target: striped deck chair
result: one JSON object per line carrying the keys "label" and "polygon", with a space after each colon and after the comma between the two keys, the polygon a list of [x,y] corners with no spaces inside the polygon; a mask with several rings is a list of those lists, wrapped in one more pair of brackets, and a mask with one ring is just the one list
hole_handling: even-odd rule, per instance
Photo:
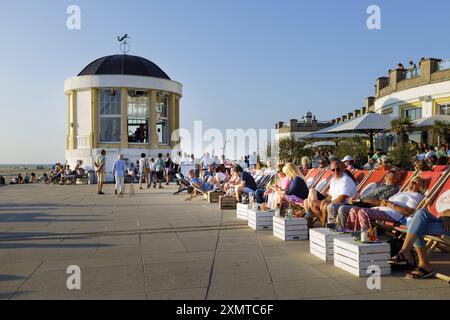
{"label": "striped deck chair", "polygon": [[269,173],[263,176],[262,177],[262,178],[257,181],[255,181],[257,184],[257,189],[265,189],[267,185],[268,184],[274,179],[275,175],[274,173]]}

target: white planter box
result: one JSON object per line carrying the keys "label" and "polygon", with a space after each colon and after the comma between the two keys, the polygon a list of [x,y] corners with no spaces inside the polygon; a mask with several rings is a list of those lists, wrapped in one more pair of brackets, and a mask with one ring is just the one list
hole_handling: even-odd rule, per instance
{"label": "white planter box", "polygon": [[310,253],[316,256],[322,260],[328,262],[333,261],[334,243],[335,238],[351,238],[351,234],[344,234],[333,231],[326,228],[322,228],[318,229],[309,229],[310,247]]}
{"label": "white planter box", "polygon": [[353,241],[353,238],[339,238],[334,240],[334,265],[359,277],[367,277],[371,275],[371,273],[367,273],[367,269],[371,266],[378,266],[380,269],[381,275],[387,275],[391,273],[391,268],[387,261],[390,259],[391,249],[389,243],[383,243],[365,244]]}
{"label": "white planter box", "polygon": [[284,241],[307,240],[309,232],[308,231],[308,224],[307,219],[301,218],[285,219],[287,218],[273,216],[273,235],[278,238]]}
{"label": "white planter box", "polygon": [[248,226],[253,229],[259,231],[268,230],[272,230],[273,228],[273,218],[276,212],[272,211],[256,211],[252,209],[248,209]]}
{"label": "white planter box", "polygon": [[246,220],[247,222],[248,218],[248,211],[250,207],[251,206],[247,204],[243,204],[239,203],[237,205],[237,218],[239,219]]}

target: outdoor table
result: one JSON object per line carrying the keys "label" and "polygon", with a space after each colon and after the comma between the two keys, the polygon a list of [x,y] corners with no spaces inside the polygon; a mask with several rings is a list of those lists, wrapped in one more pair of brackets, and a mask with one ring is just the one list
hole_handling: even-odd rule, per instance
{"label": "outdoor table", "polygon": [[284,241],[307,240],[309,232],[307,219],[303,218],[293,218],[289,219],[289,218],[273,216],[273,235],[278,238]]}
{"label": "outdoor table", "polygon": [[273,228],[273,218],[275,214],[275,211],[262,211],[250,209],[248,211],[248,226],[253,229],[259,231],[268,230],[272,230]]}
{"label": "outdoor table", "polygon": [[334,249],[334,245],[333,240],[336,238],[351,238],[351,234],[345,233],[339,233],[335,231],[325,228],[320,228],[316,229],[309,229],[310,247],[310,253],[316,256],[322,260],[328,262],[333,261]]}
{"label": "outdoor table", "polygon": [[239,219],[246,220],[247,222],[248,218],[248,210],[250,209],[250,205],[249,204],[245,204],[239,203],[237,205],[237,218]]}
{"label": "outdoor table", "polygon": [[371,271],[368,272],[368,268],[374,266],[378,267],[381,275],[389,275],[391,272],[391,268],[388,263],[391,253],[391,249],[389,244],[385,242],[371,243],[362,243],[358,241],[354,241],[353,238],[334,238],[334,264],[335,266],[353,274],[359,277],[366,277],[372,275]]}

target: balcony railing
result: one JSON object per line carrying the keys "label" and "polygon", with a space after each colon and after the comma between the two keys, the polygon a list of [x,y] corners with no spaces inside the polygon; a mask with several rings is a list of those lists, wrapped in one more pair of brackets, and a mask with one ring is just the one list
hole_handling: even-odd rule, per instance
{"label": "balcony railing", "polygon": [[446,59],[448,60],[442,60],[442,61],[438,63],[438,71],[450,69],[450,59]]}

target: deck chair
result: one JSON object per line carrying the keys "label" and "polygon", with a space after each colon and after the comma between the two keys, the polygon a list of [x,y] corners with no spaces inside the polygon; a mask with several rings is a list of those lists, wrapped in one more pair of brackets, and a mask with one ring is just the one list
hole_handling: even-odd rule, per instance
{"label": "deck chair", "polygon": [[207,192],[212,191],[213,190],[203,191],[196,186],[191,182],[190,183],[190,187],[192,187],[192,191],[189,197],[185,199],[185,201],[189,201],[197,197],[198,196],[207,196]]}
{"label": "deck chair", "polygon": [[402,184],[401,191],[405,190],[408,186],[411,180],[418,174],[420,174],[420,172],[418,171],[407,171],[404,175]]}
{"label": "deck chair", "polygon": [[257,189],[265,189],[268,183],[269,183],[274,179],[275,175],[273,173],[269,173],[269,174],[264,175],[260,180],[256,182],[257,184]]}
{"label": "deck chair", "polygon": [[313,187],[319,192],[322,193],[326,191],[329,186],[331,180],[333,176],[333,172],[330,170],[325,170],[325,171],[317,180],[312,186]]}
{"label": "deck chair", "polygon": [[433,167],[433,171],[445,171],[450,167],[447,165],[437,165]]}
{"label": "deck chair", "polygon": [[[450,170],[446,170],[439,180],[436,185],[431,187],[430,195],[420,204],[419,208],[428,208],[429,212],[436,217],[439,217],[441,212],[448,208],[447,200],[450,195]],[[436,249],[439,249],[450,253],[450,237],[443,235],[442,236],[436,235],[428,235],[425,236],[427,251],[429,255]],[[395,229],[398,233],[402,233],[406,234],[407,230],[406,226],[396,226]],[[435,177],[431,177],[431,179]]]}
{"label": "deck chair", "polygon": [[174,193],[172,194],[175,195],[179,194],[185,191],[190,191],[192,194],[193,189],[190,183],[184,176],[182,173],[177,173],[175,176],[179,184],[178,190]]}
{"label": "deck chair", "polygon": [[388,171],[382,170],[372,170],[364,180],[359,184],[357,189],[359,194],[362,196],[372,190],[378,186],[383,182]]}
{"label": "deck chair", "polygon": [[358,185],[363,182],[364,179],[368,176],[371,171],[369,170],[363,170],[357,169],[353,171],[353,174]]}
{"label": "deck chair", "polygon": [[[439,208],[440,205],[438,201],[446,197],[450,194],[450,169],[444,172],[421,172],[421,175],[427,182],[425,197],[416,209],[421,209],[430,207],[430,212],[437,217],[439,217],[439,212],[444,210]],[[406,226],[384,221],[377,221],[376,225],[385,231],[387,235],[394,237],[401,240],[406,234],[407,230]],[[449,251],[450,247],[449,237],[439,237],[431,235],[424,238],[427,242],[427,250],[430,255],[434,249],[438,248]]]}
{"label": "deck chair", "polygon": [[317,181],[323,174],[326,170],[324,169],[317,168],[309,171],[307,176],[305,177],[305,181],[308,187],[309,188],[314,185]]}

